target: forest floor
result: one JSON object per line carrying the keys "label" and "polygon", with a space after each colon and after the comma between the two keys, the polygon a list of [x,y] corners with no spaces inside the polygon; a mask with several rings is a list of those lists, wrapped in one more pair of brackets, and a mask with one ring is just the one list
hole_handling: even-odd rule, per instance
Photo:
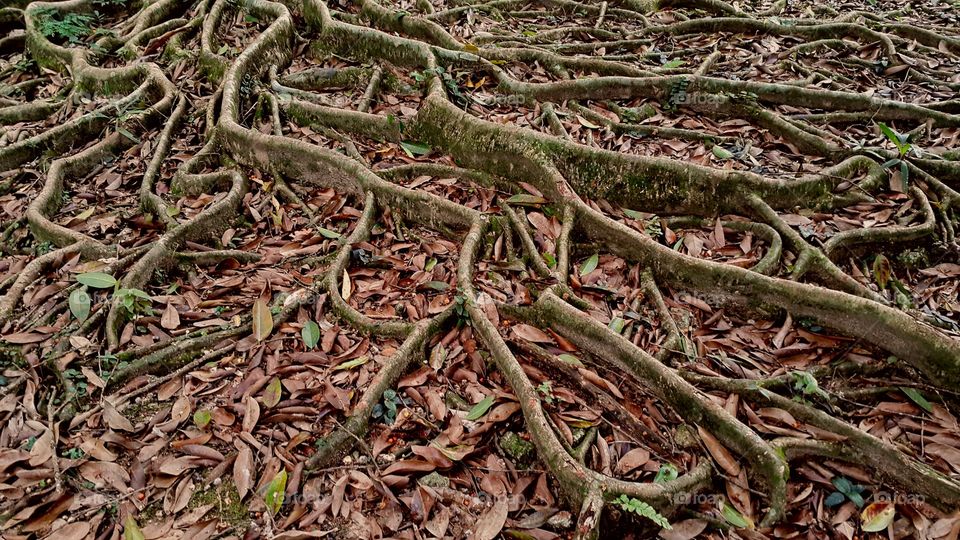
{"label": "forest floor", "polygon": [[68,0],[16,4],[0,9],[0,431],[0,536],[4,539],[409,538],[864,538],[957,539],[960,534],[960,221],[960,3],[875,0],[761,2],[516,0],[466,1]]}

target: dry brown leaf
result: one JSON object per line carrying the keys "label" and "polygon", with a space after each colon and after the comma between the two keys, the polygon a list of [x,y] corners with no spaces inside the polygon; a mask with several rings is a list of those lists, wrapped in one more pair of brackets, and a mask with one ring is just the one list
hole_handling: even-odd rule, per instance
{"label": "dry brown leaf", "polygon": [[742,469],[740,465],[731,453],[710,433],[700,426],[696,426],[701,438],[711,455],[721,468],[733,477],[739,477]]}
{"label": "dry brown leaf", "polygon": [[251,396],[248,395],[244,397],[244,416],[242,424],[242,430],[251,434],[259,421],[260,413],[260,407],[256,400]]}
{"label": "dry brown leaf", "polygon": [[90,481],[98,488],[111,487],[125,494],[127,486],[130,481],[130,477],[127,471],[117,463],[107,462],[92,461],[82,464],[79,468],[80,475],[86,480]]}
{"label": "dry brown leaf", "polygon": [[641,448],[634,448],[621,457],[616,466],[616,472],[619,474],[625,474],[630,472],[647,463],[650,459],[650,453],[648,450]]}
{"label": "dry brown leaf", "polygon": [[102,389],[106,387],[105,381],[98,375],[88,366],[82,366],[81,371],[89,383],[93,386]]}
{"label": "dry brown leaf", "polygon": [[134,432],[135,430],[133,423],[118,411],[109,400],[104,400],[103,405],[103,419],[110,428],[119,431]]}
{"label": "dry brown leaf", "polygon": [[59,528],[52,531],[46,538],[50,540],[82,540],[87,537],[91,530],[91,526],[90,522],[84,521],[67,524]]}
{"label": "dry brown leaf", "polygon": [[163,501],[163,509],[166,514],[175,514],[186,508],[195,490],[195,485],[191,478],[188,476],[179,481],[176,485],[175,489],[168,489],[165,494]]}
{"label": "dry brown leaf", "polygon": [[33,467],[38,467],[44,464],[54,456],[55,445],[54,434],[50,429],[44,431],[42,435],[36,439],[30,450],[30,455],[29,464]]}
{"label": "dry brown leaf", "polygon": [[352,294],[352,289],[351,280],[349,275],[346,269],[344,269],[343,272],[341,290],[341,295],[344,301],[349,301]]}
{"label": "dry brown leaf", "polygon": [[491,540],[499,534],[505,524],[508,513],[508,503],[506,497],[497,497],[494,502],[494,505],[482,516],[477,521],[474,527],[473,535],[471,536],[472,540]]}
{"label": "dry brown leaf", "polygon": [[233,476],[234,482],[237,488],[240,500],[243,500],[253,484],[254,463],[251,449],[248,446],[244,445],[239,451],[233,466]]}
{"label": "dry brown leaf", "polygon": [[690,540],[698,537],[706,529],[708,522],[704,520],[696,519],[690,519],[672,523],[672,529],[660,531],[659,537],[665,540]]}
{"label": "dry brown leaf", "polygon": [[169,330],[174,330],[180,326],[180,319],[178,311],[172,303],[168,303],[165,308],[160,321],[162,327]]}
{"label": "dry brown leaf", "polygon": [[537,343],[552,343],[553,340],[544,332],[538,328],[525,324],[521,324],[513,325],[512,329],[515,335],[525,340]]}

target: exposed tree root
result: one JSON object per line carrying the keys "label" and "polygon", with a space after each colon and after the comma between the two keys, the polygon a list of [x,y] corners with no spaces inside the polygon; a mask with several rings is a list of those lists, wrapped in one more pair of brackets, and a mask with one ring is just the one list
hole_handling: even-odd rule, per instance
{"label": "exposed tree root", "polygon": [[[288,323],[321,295],[342,324],[372,339],[402,340],[340,423],[318,437],[317,449],[298,471],[308,475],[334,464],[367,435],[376,406],[460,313],[517,399],[535,451],[577,517],[574,538],[597,539],[614,500],[625,494],[668,514],[722,477],[757,480],[763,496],[761,528],[775,527],[788,514],[790,462],[813,456],[856,462],[872,469],[884,482],[946,511],[960,507],[960,483],[897,447],[812,404],[789,399],[790,375],[761,380],[724,378],[689,369],[698,356],[668,306],[672,290],[694,294],[703,305],[730,306],[751,314],[805,318],[895,356],[921,377],[924,388],[954,392],[960,384],[960,340],[897,301],[845,265],[850,256],[934,241],[954,250],[960,171],[956,152],[931,157],[845,140],[836,125],[883,121],[912,126],[918,135],[960,126],[960,110],[954,102],[902,101],[849,90],[854,80],[809,67],[798,59],[805,54],[876,47],[878,57],[928,83],[959,84],[918,58],[960,55],[960,39],[949,29],[915,27],[865,12],[822,19],[767,19],[789,7],[783,1],[758,14],[720,0],[581,2],[576,0],[500,1],[440,7],[417,1],[418,13],[405,13],[374,0],[351,1],[353,12],[335,12],[321,0],[279,3],[268,0],[149,3],[93,48],[61,44],[40,29],[48,13],[90,13],[93,2],[69,0],[0,11],[0,24],[24,22],[25,36],[0,40],[0,51],[25,46],[37,63],[71,79],[69,93],[28,103],[11,97],[33,93],[38,84],[6,89],[0,105],[0,126],[38,122],[60,113],[73,117],[0,147],[0,170],[45,164],[41,185],[23,213],[32,239],[52,245],[4,282],[0,319],[29,329],[55,324],[62,341],[37,369],[50,370],[61,388],[47,395],[51,424],[54,395],[71,404],[60,413],[74,429],[109,407],[118,407],[235,350],[255,325],[247,314],[215,329],[183,331],[136,348],[123,335],[136,318],[116,295],[82,321],[67,320],[72,283],[48,312],[28,320],[18,311],[23,299],[72,257],[118,274],[118,289],[147,289],[158,274],[186,267],[269,262],[277,254],[236,249],[221,235],[238,224],[260,173],[270,175],[273,194],[307,216],[312,227],[329,214],[295,188],[328,189],[362,207],[362,215],[326,256],[308,259],[303,270],[322,272],[320,278],[273,305],[272,325]],[[603,421],[641,437],[656,433],[614,395],[541,346],[502,335],[515,321],[535,326],[666,405],[707,447],[717,443],[736,456],[733,464],[703,455],[677,478],[658,484],[627,480],[592,469],[591,452],[606,444],[601,425],[592,425],[574,445],[549,413],[522,359],[529,358],[592,397]],[[399,232],[408,222],[439,233],[459,246],[455,300],[418,321],[376,319],[350,304],[349,278],[359,244],[369,243],[378,220],[386,216]],[[660,111],[628,102],[645,97],[722,121],[736,118],[827,164],[816,172],[790,178],[602,149],[593,136],[654,137],[704,145],[720,156],[741,139],[687,127],[664,127],[650,122]],[[137,144],[148,144],[136,204],[158,224],[156,234],[131,248],[63,224],[60,214],[77,184]],[[692,67],[642,67],[647,46],[662,38],[721,32],[803,40],[778,56],[799,78],[777,82],[721,77],[725,54],[703,47]],[[590,313],[598,310],[576,269],[578,241],[634,266],[642,293],[628,299],[649,304],[665,337],[654,356]],[[746,268],[685,254],[617,218],[620,209],[659,214],[654,228],[714,228],[763,241],[765,251]],[[894,158],[911,177],[897,196],[900,220],[889,226],[841,230],[822,241],[789,221],[802,213],[833,212],[873,201],[891,185]],[[110,374],[100,404],[80,397],[59,366],[72,334],[90,337],[125,365]],[[530,35],[477,35],[468,44],[453,27],[472,13],[511,13],[518,18],[539,4],[578,21]],[[718,392],[780,409],[832,439],[767,438],[714,399]],[[489,78],[498,99],[516,99],[538,112],[521,128],[481,118],[449,73],[467,69],[476,90]],[[529,281],[513,303],[491,299],[481,284],[495,249]],[[408,184],[420,176],[450,178],[497,192],[479,208]],[[256,35],[239,52],[219,43],[237,8],[257,20]],[[200,105],[172,81],[184,64],[198,68],[213,84]],[[385,97],[424,90],[417,109],[399,118],[383,113]],[[405,145],[405,164],[375,165],[372,140]],[[549,241],[531,227],[524,205],[556,218]],[[334,65],[284,73],[305,51],[337,60]],[[818,377],[869,372],[870,367],[834,364],[816,372]],[[189,127],[203,136],[199,151],[177,148],[178,138]],[[207,199],[185,218],[166,189],[182,197]],[[108,101],[73,115],[71,105],[79,95]],[[303,127],[330,139],[327,147],[294,134]],[[339,105],[323,93],[349,90],[352,106]],[[396,74],[415,70],[424,85],[413,89]],[[147,61],[105,68],[108,60],[144,56]],[[659,9],[677,14],[671,23],[651,23]],[[534,82],[513,65],[543,67]],[[96,360],[89,350],[74,360],[88,367]],[[127,394],[117,392],[136,379],[144,383]]]}

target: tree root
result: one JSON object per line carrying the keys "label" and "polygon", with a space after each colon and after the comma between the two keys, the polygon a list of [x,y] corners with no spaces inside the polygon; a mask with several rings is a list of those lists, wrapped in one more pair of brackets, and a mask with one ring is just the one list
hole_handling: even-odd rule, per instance
{"label": "tree root", "polygon": [[[411,14],[373,0],[357,0],[351,12],[332,11],[322,0],[245,2],[241,8],[258,19],[257,34],[235,55],[221,29],[239,8],[227,0],[152,2],[91,46],[55,43],[39,29],[46,9],[89,14],[88,0],[68,0],[0,11],[0,24],[24,25],[24,35],[0,39],[0,49],[26,47],[38,64],[72,80],[56,97],[21,103],[12,97],[38,91],[32,81],[0,95],[0,124],[59,120],[38,135],[16,135],[0,151],[0,170],[40,166],[57,153],[24,215],[33,239],[50,241],[56,249],[30,261],[5,283],[0,319],[14,321],[23,294],[65,258],[118,259],[107,265],[123,288],[148,287],[157,269],[264,260],[258,253],[199,244],[231,225],[250,188],[245,170],[253,168],[272,178],[274,194],[299,207],[315,227],[319,216],[293,187],[323,188],[364,203],[362,217],[325,262],[323,279],[285,298],[273,323],[286,323],[321,290],[337,318],[364,335],[404,341],[378,371],[342,424],[323,436],[303,467],[309,474],[337,461],[368,433],[374,408],[461,309],[510,390],[515,394],[534,447],[570,507],[579,512],[574,538],[599,538],[605,510],[622,494],[670,513],[719,476],[708,459],[699,459],[684,475],[662,484],[626,481],[589,469],[587,455],[607,443],[595,424],[576,445],[558,433],[567,426],[546,412],[539,392],[502,335],[501,316],[550,330],[607,371],[625,376],[630,389],[644,388],[700,431],[704,446],[721,445],[739,458],[739,463],[718,463],[733,483],[747,480],[727,469],[741,466],[762,485],[766,508],[761,527],[775,526],[788,512],[788,461],[810,456],[864,463],[885,481],[947,510],[960,506],[960,484],[893,446],[832,415],[775,393],[790,386],[792,374],[779,371],[761,381],[733,379],[676,370],[678,352],[693,355],[660,290],[684,290],[711,304],[734,304],[753,313],[805,317],[894,354],[921,373],[926,391],[960,386],[960,340],[886,301],[835,263],[849,253],[934,239],[954,244],[960,168],[954,154],[919,157],[847,140],[836,125],[896,121],[927,142],[960,125],[960,110],[952,100],[931,103],[881,98],[855,90],[858,81],[806,63],[804,54],[875,47],[895,73],[952,88],[943,71],[916,61],[937,54],[960,56],[960,42],[949,30],[891,22],[886,15],[832,13],[833,19],[766,19],[787,7],[781,0],[759,14],[721,0],[627,0],[589,4],[574,0],[498,0],[439,8],[420,0]],[[356,244],[368,241],[378,218],[388,212],[394,223],[416,223],[460,243],[456,301],[431,318],[415,322],[375,320],[350,305],[346,284]],[[598,149],[613,137],[666,137],[712,146],[740,144],[737,138],[696,129],[656,125],[657,115],[676,105],[714,119],[738,119],[829,166],[794,179]],[[109,377],[104,397],[117,407],[234,350],[237,339],[252,332],[249,316],[232,326],[188,332],[144,347],[123,349],[119,336],[128,316],[116,298],[74,329],[79,336],[103,330],[107,347],[128,364]],[[140,207],[162,223],[162,230],[133,244],[111,244],[57,222],[70,182],[96,172],[157,127],[160,131],[137,193]],[[572,277],[576,244],[636,264],[629,278],[643,293],[627,296],[632,309],[647,300],[666,335],[655,358],[593,318],[580,281]],[[866,202],[889,185],[883,162],[902,158],[910,171],[911,213],[897,225],[843,231],[816,247],[783,218],[799,208],[824,212]],[[749,269],[684,255],[615,219],[619,207],[658,213],[674,227],[713,225],[763,238],[767,253]],[[664,55],[648,47],[679,36],[725,32],[807,39],[772,56],[756,70],[777,80],[710,76],[728,67],[725,49],[698,46]],[[765,439],[702,391],[728,393],[785,410],[797,420],[843,440]],[[621,402],[544,349],[521,341],[513,348],[594,398],[603,420],[642,439],[656,435]],[[514,17],[543,16],[532,3],[571,20],[531,35],[475,34],[467,43],[455,25],[476,13],[510,12]],[[523,99],[538,132],[477,117],[484,107],[454,105],[449,94],[465,91],[456,71],[467,72],[470,88]],[[492,303],[473,286],[491,257],[516,269],[515,240],[523,251],[521,275],[531,283],[521,306]],[[523,212],[509,205],[508,195],[541,191],[534,206],[561,219],[554,267],[542,256]],[[483,185],[482,210],[403,183],[423,174]],[[169,181],[174,194],[219,194],[205,209],[179,222],[163,193],[163,170],[172,153],[188,157]],[[200,69],[214,85],[198,97],[204,112],[171,82],[170,58]],[[414,113],[403,107],[403,123],[382,111],[392,94],[410,94],[401,71],[418,71],[427,93]],[[83,404],[57,364],[68,351],[69,324],[59,326],[61,340],[44,359],[72,406]],[[28,329],[67,321],[69,303],[60,298],[46,314],[13,323]],[[306,49],[311,63],[323,53],[333,66],[282,73]],[[167,44],[161,60],[110,68],[106,62],[156,51]],[[186,153],[174,143],[194,122],[203,142]],[[298,125],[335,140],[332,150],[296,137]],[[95,404],[85,411],[63,410],[74,429],[101,409]],[[870,371],[856,365],[812,371],[818,375]],[[427,146],[427,154],[398,154],[396,144]],[[682,59],[692,67],[649,66],[662,58]],[[74,107],[89,96],[110,101],[106,106]],[[675,22],[662,25],[654,14],[667,7]],[[531,78],[515,67],[535,64],[541,69]],[[331,90],[351,93],[343,102],[327,99]],[[854,59],[840,67],[873,68],[871,63]],[[783,250],[796,254],[793,269],[785,268]],[[579,116],[585,130],[564,123],[568,115]],[[147,382],[125,394],[116,391],[135,380]]]}

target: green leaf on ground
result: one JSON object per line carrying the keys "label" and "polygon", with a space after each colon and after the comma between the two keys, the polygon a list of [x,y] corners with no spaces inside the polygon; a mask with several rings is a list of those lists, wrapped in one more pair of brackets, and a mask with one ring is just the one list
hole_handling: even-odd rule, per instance
{"label": "green leaf on ground", "polygon": [[467,416],[466,419],[471,421],[475,421],[484,416],[493,404],[496,398],[493,395],[489,395],[472,407]]}
{"label": "green leaf on ground", "polygon": [[78,288],[71,293],[68,299],[69,308],[72,314],[82,323],[89,315],[91,307],[91,300],[89,295],[85,288]]}
{"label": "green leaf on ground", "polygon": [[264,494],[264,500],[267,508],[271,515],[276,515],[282,506],[286,487],[287,477],[286,469],[282,469],[269,483]]}
{"label": "green leaf on ground", "polygon": [[309,320],[303,326],[301,332],[301,336],[305,345],[308,349],[312,349],[316,347],[321,337],[321,331],[319,326],[315,321]]}
{"label": "green leaf on ground", "polygon": [[599,261],[599,254],[594,254],[583,263],[580,269],[579,274],[581,277],[585,276],[597,268]]}
{"label": "green leaf on ground", "polygon": [[76,277],[77,281],[84,285],[95,288],[111,288],[116,286],[118,282],[113,276],[102,272],[90,272],[77,275]]}

